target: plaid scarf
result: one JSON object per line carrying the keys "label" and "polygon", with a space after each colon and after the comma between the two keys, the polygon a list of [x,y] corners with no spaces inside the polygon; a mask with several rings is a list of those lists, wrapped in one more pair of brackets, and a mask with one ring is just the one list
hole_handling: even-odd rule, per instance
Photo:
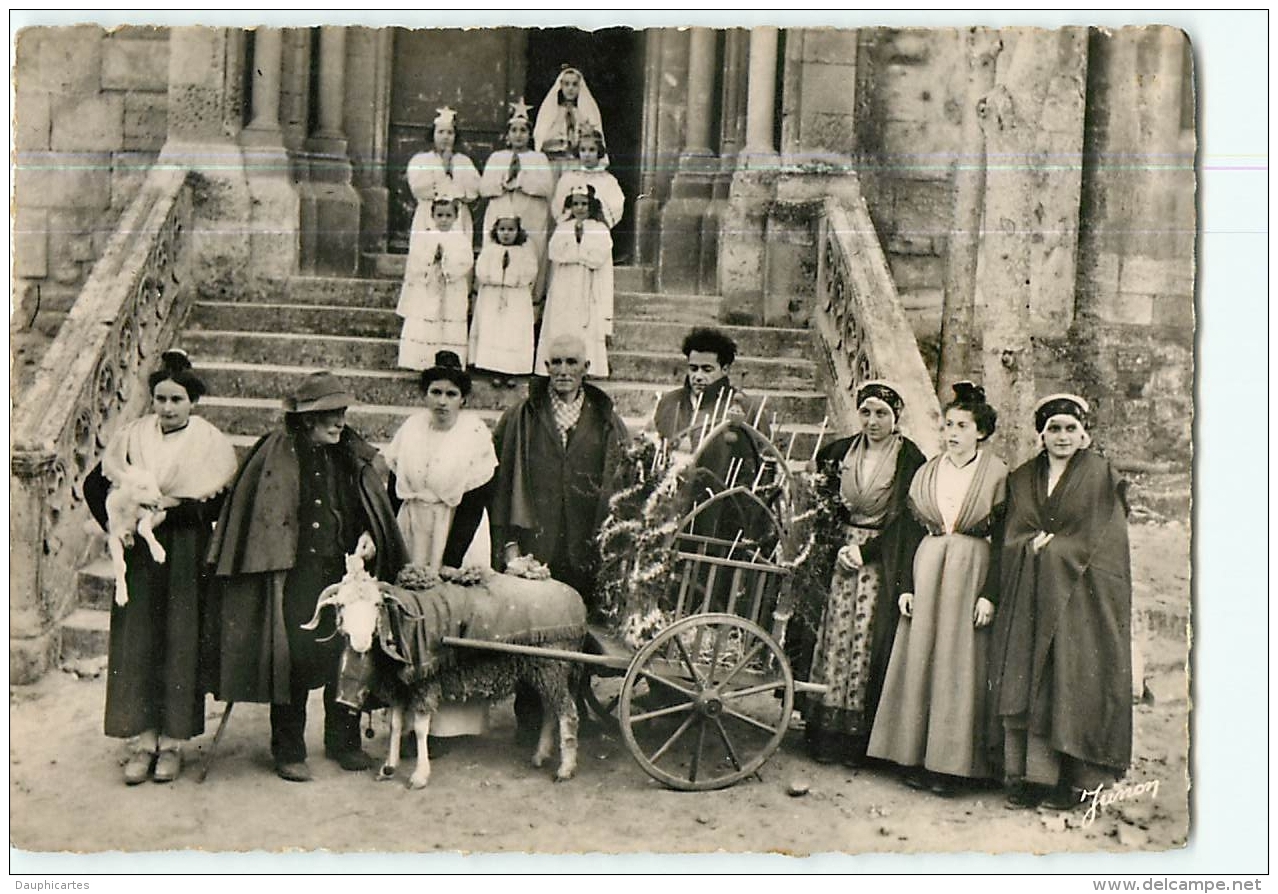
{"label": "plaid scarf", "polygon": [[557,393],[551,389],[550,393],[552,409],[556,425],[559,430],[563,446],[567,445],[569,433],[577,423],[581,414],[584,403],[584,390],[579,390],[575,399],[569,402],[562,399]]}

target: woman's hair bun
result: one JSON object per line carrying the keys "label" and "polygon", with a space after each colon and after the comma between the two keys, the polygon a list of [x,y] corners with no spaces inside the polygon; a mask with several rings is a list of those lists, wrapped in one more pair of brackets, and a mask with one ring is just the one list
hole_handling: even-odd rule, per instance
{"label": "woman's hair bun", "polygon": [[161,364],[164,369],[171,373],[176,373],[193,369],[187,352],[179,348],[172,348],[162,353],[161,358]]}
{"label": "woman's hair bun", "polygon": [[983,387],[970,381],[965,380],[953,383],[952,388],[954,395],[956,401],[967,403],[969,402],[982,403],[986,402],[986,395]]}

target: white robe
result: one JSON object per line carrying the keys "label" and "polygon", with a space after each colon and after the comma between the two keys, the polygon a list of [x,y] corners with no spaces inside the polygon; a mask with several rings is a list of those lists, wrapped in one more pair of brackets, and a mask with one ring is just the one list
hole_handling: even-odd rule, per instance
{"label": "white robe", "polygon": [[563,222],[557,228],[548,247],[552,270],[536,359],[536,371],[545,372],[549,346],[558,336],[568,334],[580,337],[585,344],[590,376],[603,379],[609,375],[606,338],[612,331],[613,297],[612,242],[608,227],[599,221],[587,220],[583,222],[583,234],[580,244],[576,239],[574,221]]}
{"label": "white robe", "polygon": [[[534,313],[531,289],[536,281],[538,264],[535,251],[529,244],[505,246],[494,243],[485,246],[477,259],[475,272],[478,290],[470,332],[469,352],[471,361],[477,368],[512,375],[523,375],[533,372],[534,347],[533,340]],[[503,259],[507,256],[509,260],[503,268]]]}
{"label": "white robe", "polygon": [[435,150],[416,154],[410,160],[406,169],[406,179],[417,204],[412,224],[413,232],[432,229],[431,204],[434,197],[440,189],[448,189],[458,200],[458,222],[465,233],[470,234],[474,231],[470,205],[479,198],[480,175],[473,163],[467,156],[457,153],[453,154],[451,175],[447,170],[443,158]]}
{"label": "white robe", "polygon": [[554,175],[549,161],[543,153],[527,149],[519,153],[519,171],[513,181],[513,189],[507,190],[505,186],[514,153],[504,148],[493,153],[486,163],[481,180],[480,194],[489,198],[483,221],[483,236],[485,246],[493,241],[491,235],[495,219],[493,198],[506,195],[511,203],[501,212],[504,217],[512,212],[518,216],[538,259],[538,280],[534,287],[534,298],[540,298],[546,274],[546,254],[551,222],[549,201],[554,189]]}
{"label": "white robe", "polygon": [[599,201],[603,212],[604,222],[610,229],[614,228],[623,216],[624,210],[624,195],[615,177],[601,166],[591,169],[578,167],[565,172],[558,182],[551,205],[557,221],[569,220],[572,213],[564,208],[570,191],[575,186],[589,185],[594,188],[596,197]]}
{"label": "white robe", "polygon": [[[457,226],[445,232],[434,230],[414,231],[396,312],[404,321],[401,337],[398,365],[403,368],[422,370],[433,365],[436,351],[448,349],[457,353],[462,363],[466,364],[469,275],[474,263],[474,256],[469,236]],[[442,249],[440,260],[435,260],[437,249]]]}

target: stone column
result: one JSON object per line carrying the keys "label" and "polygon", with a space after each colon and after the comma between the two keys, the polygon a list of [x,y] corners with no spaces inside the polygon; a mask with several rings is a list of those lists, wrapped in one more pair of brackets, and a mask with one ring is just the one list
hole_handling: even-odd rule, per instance
{"label": "stone column", "polygon": [[763,303],[767,252],[767,213],[773,198],[780,160],[773,140],[778,32],[774,27],[757,27],[750,32],[748,69],[745,140],[732,177],[727,208],[723,218],[718,259],[718,283],[725,314],[738,321],[755,323],[763,321],[765,314]]}
{"label": "stone column", "polygon": [[252,117],[242,136],[249,188],[252,199],[250,218],[250,251],[254,273],[274,277],[286,277],[296,272],[299,258],[299,198],[290,173],[290,165],[279,120],[283,34],[278,28],[258,28],[254,33],[252,72]]}
{"label": "stone column", "polygon": [[250,231],[251,201],[245,161],[239,141],[244,99],[242,91],[244,32],[239,29],[181,26],[170,29],[169,50],[168,135],[158,163],[187,167],[203,176],[205,201],[196,202],[192,233],[193,272],[198,282],[213,282],[242,276],[250,267]]}
{"label": "stone column", "polygon": [[721,226],[739,151],[744,141],[744,108],[746,71],[745,66],[749,32],[738,28],[723,32],[720,64],[724,72],[721,93],[719,98],[720,108],[719,157],[717,168],[712,177],[712,199],[706,206],[701,222],[700,280],[703,290],[717,293],[721,291],[718,279],[718,259],[721,242]]}
{"label": "stone column", "polygon": [[393,28],[352,27],[348,30],[347,45],[346,99],[344,127],[348,143],[348,153],[353,169],[353,185],[360,196],[360,231],[361,261],[370,260],[386,251],[389,207],[389,192],[387,181],[388,141],[390,112]]}
{"label": "stone column", "polygon": [[775,117],[778,29],[774,27],[756,27],[750,31],[746,131],[746,144],[742,151],[741,166],[753,169],[775,167],[779,160],[773,135]]}
{"label": "stone column", "polygon": [[680,157],[678,170],[671,185],[671,196],[661,213],[661,241],[656,282],[660,291],[701,292],[704,286],[713,289],[713,281],[702,284],[700,272],[702,230],[701,221],[711,195],[717,160],[710,146],[715,54],[715,32],[707,28],[692,28],[689,35],[689,63],[687,85],[687,109],[685,145]]}
{"label": "stone column", "polygon": [[652,264],[657,251],[656,235],[659,224],[659,201],[657,197],[657,170],[658,122],[660,101],[661,43],[666,29],[651,29],[644,33],[644,65],[645,77],[642,104],[642,142],[640,186],[640,195],[634,203],[635,237],[634,255],[637,265]]}
{"label": "stone column", "polygon": [[346,53],[346,27],[324,25],[320,30],[317,65],[319,85],[316,114],[317,129],[305,144],[309,162],[309,180],[301,189],[301,226],[303,230],[301,268],[303,272],[318,275],[355,276],[359,267],[360,198],[352,183],[352,167],[348,156],[344,124]]}

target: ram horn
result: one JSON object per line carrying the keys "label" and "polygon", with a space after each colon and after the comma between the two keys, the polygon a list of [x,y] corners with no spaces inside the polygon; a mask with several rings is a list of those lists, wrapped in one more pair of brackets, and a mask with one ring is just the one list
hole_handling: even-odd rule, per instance
{"label": "ram horn", "polygon": [[333,584],[322,591],[318,600],[313,617],[309,622],[301,625],[301,629],[313,630],[318,626],[320,614],[325,607],[332,605],[338,605],[340,601],[336,594],[339,588],[339,584]]}

